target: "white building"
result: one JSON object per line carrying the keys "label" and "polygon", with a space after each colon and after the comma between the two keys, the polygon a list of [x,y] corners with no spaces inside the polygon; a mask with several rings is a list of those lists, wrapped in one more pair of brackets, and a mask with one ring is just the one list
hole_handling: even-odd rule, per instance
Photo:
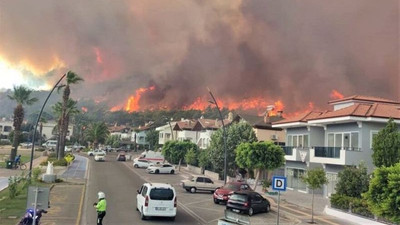
{"label": "white building", "polygon": [[[57,126],[57,122],[53,121],[50,121],[46,123],[43,123],[42,134],[45,140],[51,139],[55,135],[57,131],[56,131],[53,129]],[[73,125],[69,125],[68,130],[68,132],[66,138],[68,140],[70,140],[70,138],[73,134]],[[38,128],[39,130],[39,127]]]}
{"label": "white building", "polygon": [[173,131],[173,127],[175,126],[176,122],[168,122],[168,124],[163,126],[157,127],[156,130],[157,131],[159,132],[159,142],[157,142],[161,145],[164,145],[167,141],[174,140],[175,140],[175,137],[177,137],[177,131]]}

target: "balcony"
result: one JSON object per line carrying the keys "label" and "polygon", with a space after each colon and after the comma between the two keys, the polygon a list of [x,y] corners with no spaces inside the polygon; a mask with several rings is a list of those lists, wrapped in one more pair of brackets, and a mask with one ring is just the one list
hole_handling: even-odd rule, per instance
{"label": "balcony", "polygon": [[360,154],[361,150],[360,148],[356,148],[346,147],[345,148],[339,147],[312,147],[310,150],[310,162],[317,163],[327,164],[346,165],[358,164],[357,162],[362,158],[362,154]]}
{"label": "balcony", "polygon": [[[283,149],[285,153],[285,159],[289,161],[306,161],[306,158],[308,154],[309,148],[307,147],[302,147],[286,146],[282,146]],[[304,153],[303,154],[304,159],[302,159],[300,152]]]}

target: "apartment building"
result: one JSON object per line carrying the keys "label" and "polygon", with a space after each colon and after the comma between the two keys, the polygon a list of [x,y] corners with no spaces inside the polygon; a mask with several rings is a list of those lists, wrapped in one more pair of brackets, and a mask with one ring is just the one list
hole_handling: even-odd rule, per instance
{"label": "apartment building", "polygon": [[329,183],[319,190],[324,196],[329,196],[335,192],[335,186],[338,180],[338,173],[346,166],[357,166],[363,161],[371,173],[374,168],[372,161],[372,142],[373,138],[379,131],[385,127],[389,119],[393,118],[397,124],[400,124],[400,102],[381,98],[356,95],[349,97],[328,102],[328,104],[334,109],[323,112],[308,112],[295,117],[283,120],[273,123],[273,127],[284,129],[286,138],[285,155],[286,163],[284,167],[284,172],[287,179],[289,188],[305,192],[309,191],[300,178],[308,169],[317,168],[323,168],[326,172]]}

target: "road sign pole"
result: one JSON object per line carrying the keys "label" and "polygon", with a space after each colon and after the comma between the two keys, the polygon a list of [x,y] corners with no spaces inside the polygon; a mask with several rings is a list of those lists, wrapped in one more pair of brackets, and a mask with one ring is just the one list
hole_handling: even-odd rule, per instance
{"label": "road sign pole", "polygon": [[278,199],[277,214],[277,225],[279,225],[279,219],[280,205],[280,191],[278,191]]}
{"label": "road sign pole", "polygon": [[34,210],[33,217],[33,225],[36,225],[36,213],[38,197],[39,189],[40,188],[36,187],[35,196]]}

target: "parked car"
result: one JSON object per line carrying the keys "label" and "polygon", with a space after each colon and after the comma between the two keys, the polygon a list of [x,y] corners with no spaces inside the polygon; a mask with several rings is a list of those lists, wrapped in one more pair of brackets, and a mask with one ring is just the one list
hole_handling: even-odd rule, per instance
{"label": "parked car", "polygon": [[102,154],[106,155],[106,152],[103,150],[95,149],[97,150],[92,150],[87,153],[89,157],[90,156],[94,156],[98,154]]}
{"label": "parked car", "polygon": [[213,199],[215,204],[219,204],[220,202],[225,203],[228,201],[230,195],[234,193],[233,192],[237,191],[248,190],[252,190],[248,184],[243,182],[236,181],[234,182],[230,182],[225,185],[221,187],[216,189],[213,195]]}
{"label": "parked car", "polygon": [[125,153],[119,153],[117,156],[117,161],[126,161],[126,157]]}
{"label": "parked car", "polygon": [[153,173],[157,174],[162,173],[174,174],[175,172],[175,168],[170,164],[161,164],[157,165],[151,165],[147,167],[146,171],[149,173]]}
{"label": "parked car", "polygon": [[22,146],[20,147],[27,148],[31,148],[32,147],[32,143],[30,142],[27,142],[19,144]]}
{"label": "parked car", "polygon": [[141,159],[135,158],[133,161],[133,166],[136,168],[146,168],[150,166],[150,165],[154,165],[153,163],[145,159]]}
{"label": "parked car", "polygon": [[101,153],[96,154],[94,156],[94,160],[97,161],[105,161],[105,154]]}
{"label": "parked car", "polygon": [[270,203],[267,199],[263,197],[258,193],[254,191],[235,191],[230,197],[227,203],[226,208],[228,210],[230,210],[239,213],[245,213],[251,216],[255,213],[262,212],[269,212],[270,210]]}
{"label": "parked car", "polygon": [[149,216],[158,217],[168,217],[172,220],[174,220],[177,212],[177,198],[175,190],[170,184],[160,183],[144,183],[140,189],[137,192],[136,201],[137,199],[137,205],[136,209],[139,211],[142,220],[146,220]]}
{"label": "parked car", "polygon": [[57,144],[57,140],[49,140],[42,144],[42,147],[44,147],[48,149],[53,150],[56,148]]}
{"label": "parked car", "polygon": [[211,193],[215,193],[214,192],[219,186],[213,182],[210,178],[203,176],[193,176],[190,180],[186,180],[182,181],[182,186],[185,190],[189,192],[194,193],[197,191],[210,191]]}

